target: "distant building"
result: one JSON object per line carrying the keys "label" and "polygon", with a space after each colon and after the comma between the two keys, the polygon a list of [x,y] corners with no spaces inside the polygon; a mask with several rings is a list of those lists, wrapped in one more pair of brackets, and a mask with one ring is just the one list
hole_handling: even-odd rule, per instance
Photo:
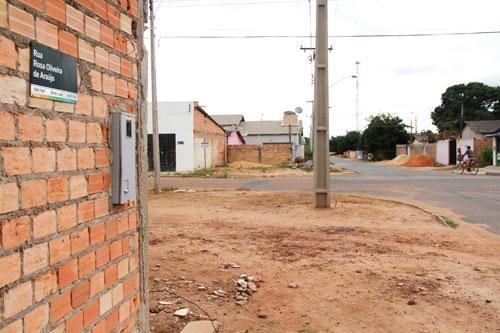
{"label": "distant building", "polygon": [[228,136],[228,145],[242,145],[246,143],[243,134],[244,134],[242,126],[244,125],[245,121],[244,115],[236,114],[234,115],[213,115],[212,117],[219,125],[225,129]]}
{"label": "distant building", "polygon": [[[213,167],[226,163],[227,132],[195,102],[160,102],[158,106],[158,115],[160,150],[160,171],[167,171],[188,172],[200,169]],[[153,170],[153,151],[151,105],[149,105],[150,116],[148,118],[148,157],[150,170]]]}
{"label": "distant building", "polygon": [[462,139],[465,140],[471,139],[482,140],[486,139],[488,135],[497,132],[500,128],[500,120],[486,120],[484,121],[465,121],[465,125],[462,132]]}
{"label": "distant building", "polygon": [[279,121],[248,121],[244,123],[244,127],[246,134],[245,139],[247,144],[281,143],[291,143],[295,145],[303,145],[303,129],[302,122],[299,122],[299,126],[283,126],[282,121],[278,120]]}

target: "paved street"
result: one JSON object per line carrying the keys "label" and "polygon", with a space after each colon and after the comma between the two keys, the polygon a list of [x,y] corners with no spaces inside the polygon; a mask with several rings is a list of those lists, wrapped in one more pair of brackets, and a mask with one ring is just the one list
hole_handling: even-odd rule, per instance
{"label": "paved street", "polygon": [[[495,233],[500,234],[500,177],[484,176],[459,175],[444,171],[419,170],[391,167],[370,163],[363,163],[340,159],[333,159],[336,164],[357,173],[352,175],[341,175],[332,177],[335,192],[369,195],[383,197],[410,202],[421,203],[450,210],[467,221],[486,225]],[[312,179],[308,177],[296,178],[224,179],[178,178],[162,178],[162,186],[197,189],[204,188],[237,188],[270,191],[300,191],[309,192],[312,188]]]}

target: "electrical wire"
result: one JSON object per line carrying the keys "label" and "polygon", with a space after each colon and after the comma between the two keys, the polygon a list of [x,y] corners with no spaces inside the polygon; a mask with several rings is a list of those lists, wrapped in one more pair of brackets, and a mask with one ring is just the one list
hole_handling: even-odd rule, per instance
{"label": "electrical wire", "polygon": [[[495,30],[491,31],[483,31],[461,32],[447,32],[425,33],[387,34],[356,34],[334,35],[327,36],[329,38],[396,38],[419,37],[429,37],[452,36],[484,35],[489,35],[500,34],[500,30]],[[312,36],[306,35],[244,35],[234,36],[212,35],[164,35],[157,38],[172,39],[298,39],[303,38],[307,39]]]}
{"label": "electrical wire", "polygon": [[[159,4],[161,4],[161,8],[172,8],[203,7],[228,6],[236,6],[259,5],[277,5],[293,3],[307,3],[308,0],[287,0],[265,1],[256,1],[234,2],[230,2],[208,3],[192,3],[176,4],[184,1],[174,1],[162,2],[165,0],[159,0]],[[190,3],[192,1],[185,1]]]}

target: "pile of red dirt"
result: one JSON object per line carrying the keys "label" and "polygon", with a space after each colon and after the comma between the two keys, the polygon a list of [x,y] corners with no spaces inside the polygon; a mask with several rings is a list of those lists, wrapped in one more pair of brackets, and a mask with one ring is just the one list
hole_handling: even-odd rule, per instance
{"label": "pile of red dirt", "polygon": [[402,165],[409,167],[427,167],[436,166],[436,162],[434,158],[421,155],[415,155],[417,156],[413,156],[405,163]]}

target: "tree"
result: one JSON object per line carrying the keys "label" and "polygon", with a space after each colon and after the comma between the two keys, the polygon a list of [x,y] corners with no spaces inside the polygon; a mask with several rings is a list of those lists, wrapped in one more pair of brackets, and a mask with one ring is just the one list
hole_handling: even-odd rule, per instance
{"label": "tree", "polygon": [[360,149],[361,139],[361,133],[357,131],[350,131],[343,136],[331,137],[330,142],[330,151],[335,152],[341,154],[348,150],[355,150]]}
{"label": "tree", "polygon": [[445,131],[456,131],[460,129],[461,108],[462,98],[464,106],[464,121],[471,120],[491,120],[500,119],[500,87],[493,87],[477,82],[473,82],[466,85],[462,84],[451,86],[442,95],[442,100],[441,105],[435,108],[431,115],[433,122],[438,128],[440,132]]}
{"label": "tree", "polygon": [[406,126],[401,118],[388,114],[378,114],[380,115],[370,117],[368,125],[362,136],[363,145],[368,152],[373,154],[375,160],[387,159],[391,159],[395,157],[396,153],[396,145],[408,143],[410,136],[406,129]]}

